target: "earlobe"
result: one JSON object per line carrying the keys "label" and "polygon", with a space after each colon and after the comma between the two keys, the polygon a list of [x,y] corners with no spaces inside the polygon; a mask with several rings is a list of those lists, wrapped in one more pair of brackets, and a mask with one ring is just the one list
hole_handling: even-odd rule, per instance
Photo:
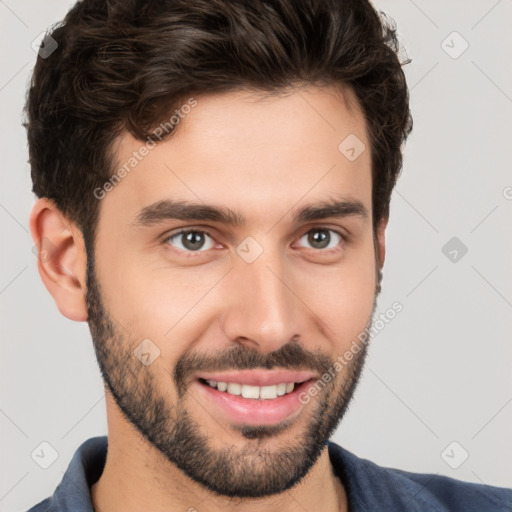
{"label": "earlobe", "polygon": [[30,229],[32,238],[37,248],[38,264],[38,270],[43,282],[53,298],[60,312],[69,319],[76,321],[87,321],[87,309],[85,300],[86,288],[85,280],[86,270],[86,253],[81,232],[56,206],[54,202],[45,197],[36,201],[30,216]]}

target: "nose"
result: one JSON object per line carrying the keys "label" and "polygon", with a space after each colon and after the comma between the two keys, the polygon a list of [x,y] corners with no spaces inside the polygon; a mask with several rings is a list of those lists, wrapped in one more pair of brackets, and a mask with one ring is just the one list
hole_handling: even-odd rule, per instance
{"label": "nose", "polygon": [[266,254],[250,264],[238,259],[228,277],[228,295],[223,317],[224,332],[229,339],[247,348],[261,352],[272,352],[299,336],[305,336],[303,331],[307,315],[300,309],[304,306],[294,291],[292,271],[287,269],[281,258]]}

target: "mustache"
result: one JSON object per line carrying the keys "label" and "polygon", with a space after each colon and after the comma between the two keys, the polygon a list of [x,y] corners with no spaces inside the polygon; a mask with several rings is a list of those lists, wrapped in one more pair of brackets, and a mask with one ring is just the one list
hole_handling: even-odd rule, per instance
{"label": "mustache", "polygon": [[332,359],[319,350],[313,351],[307,350],[297,342],[290,342],[273,352],[265,354],[244,348],[239,345],[221,350],[214,355],[194,353],[186,353],[179,358],[172,375],[178,390],[184,390],[187,382],[196,372],[203,371],[243,370],[261,368],[270,370],[275,368],[297,370],[306,370],[313,371],[321,375],[327,371],[333,364]]}

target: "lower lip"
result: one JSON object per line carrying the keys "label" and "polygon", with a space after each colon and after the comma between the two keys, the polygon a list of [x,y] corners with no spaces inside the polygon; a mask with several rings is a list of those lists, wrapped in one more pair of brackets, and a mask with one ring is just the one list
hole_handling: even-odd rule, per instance
{"label": "lower lip", "polygon": [[219,390],[201,382],[195,381],[200,393],[204,393],[207,399],[216,404],[219,408],[231,421],[242,424],[259,425],[275,425],[286,419],[304,406],[299,400],[299,395],[311,384],[313,378],[296,386],[292,392],[274,399],[248,399],[241,396],[233,395]]}

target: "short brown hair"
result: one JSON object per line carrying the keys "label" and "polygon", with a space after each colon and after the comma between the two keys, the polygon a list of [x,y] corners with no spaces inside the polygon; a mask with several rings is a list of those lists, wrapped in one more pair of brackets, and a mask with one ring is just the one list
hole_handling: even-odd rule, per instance
{"label": "short brown hair", "polygon": [[116,163],[112,155],[113,142],[126,130],[141,141],[187,97],[245,88],[277,93],[296,84],[329,85],[349,85],[355,91],[367,124],[372,154],[372,201],[374,229],[383,217],[388,217],[391,193],[402,166],[401,148],[412,128],[408,91],[403,71],[398,56],[399,46],[394,23],[382,13],[378,14],[368,0],[84,0],[76,3],[61,22],[48,32],[59,46],[46,58],[38,56],[25,106],[33,191],[37,196],[50,198],[69,219],[76,223],[92,247],[98,212],[98,200],[92,192],[112,176]]}

